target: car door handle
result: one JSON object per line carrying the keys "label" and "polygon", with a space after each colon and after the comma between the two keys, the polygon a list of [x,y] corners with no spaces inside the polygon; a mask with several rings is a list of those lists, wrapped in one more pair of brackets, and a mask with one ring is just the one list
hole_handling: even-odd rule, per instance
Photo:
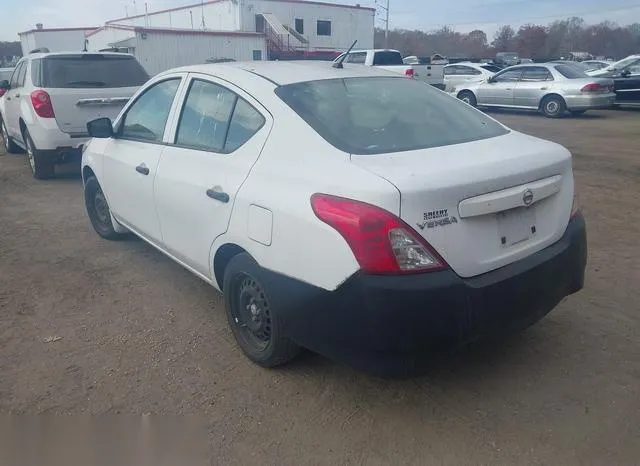
{"label": "car door handle", "polygon": [[137,166],[135,168],[137,172],[142,174],[144,175],[148,175],[150,171],[149,170],[144,164],[141,164]]}
{"label": "car door handle", "polygon": [[21,97],[20,96],[19,92],[18,94],[17,92],[14,96],[17,98]]}
{"label": "car door handle", "polygon": [[229,195],[227,193],[214,190],[215,189],[208,189],[206,192],[207,196],[211,198],[219,201],[223,203],[228,203],[230,199]]}

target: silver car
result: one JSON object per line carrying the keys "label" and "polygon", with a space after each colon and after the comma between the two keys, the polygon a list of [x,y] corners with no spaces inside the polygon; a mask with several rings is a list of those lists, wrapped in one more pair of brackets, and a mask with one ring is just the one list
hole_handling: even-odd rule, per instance
{"label": "silver car", "polygon": [[590,77],[577,67],[564,64],[547,63],[531,65],[521,65],[508,68],[481,82],[462,83],[451,91],[458,98],[473,106],[484,107],[505,107],[538,110],[548,117],[555,118],[562,117],[568,110],[572,115],[581,114],[591,109],[612,107],[615,99],[613,80]]}

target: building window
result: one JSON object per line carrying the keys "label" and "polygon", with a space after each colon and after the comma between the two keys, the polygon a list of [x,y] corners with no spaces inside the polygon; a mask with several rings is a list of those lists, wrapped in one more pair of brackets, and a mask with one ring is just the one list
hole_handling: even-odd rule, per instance
{"label": "building window", "polygon": [[262,50],[253,50],[253,60],[256,61],[261,61],[262,59]]}
{"label": "building window", "polygon": [[319,20],[317,22],[317,35],[320,36],[331,36],[331,21]]}
{"label": "building window", "polygon": [[297,18],[296,20],[295,18],[295,31],[300,34],[304,34],[304,20],[302,19]]}

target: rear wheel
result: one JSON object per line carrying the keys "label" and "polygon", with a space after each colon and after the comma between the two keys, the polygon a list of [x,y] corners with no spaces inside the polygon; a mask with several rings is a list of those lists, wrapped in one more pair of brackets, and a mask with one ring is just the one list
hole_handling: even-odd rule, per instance
{"label": "rear wheel", "polygon": [[54,177],[55,173],[55,164],[53,158],[48,154],[37,149],[27,129],[25,129],[23,133],[23,139],[25,144],[27,156],[34,178],[41,180],[48,179]]}
{"label": "rear wheel", "polygon": [[95,177],[91,176],[86,180],[84,189],[85,203],[88,216],[95,231],[103,238],[110,240],[116,240],[122,238],[121,234],[116,232],[113,225],[109,206],[100,185]]}
{"label": "rear wheel", "polygon": [[458,98],[462,101],[474,107],[477,107],[477,100],[473,92],[469,91],[463,91],[458,94]]}
{"label": "rear wheel", "polygon": [[248,358],[257,364],[266,367],[274,367],[285,364],[299,354],[300,348],[281,334],[282,319],[270,298],[269,291],[264,283],[262,270],[248,253],[240,253],[231,259],[225,271],[223,288],[228,321],[237,343]]}
{"label": "rear wheel", "polygon": [[7,152],[11,154],[16,154],[21,152],[20,147],[15,144],[9,135],[4,121],[2,120],[0,124],[0,129],[4,146],[5,146]]}
{"label": "rear wheel", "polygon": [[541,108],[542,112],[546,117],[551,118],[559,118],[563,116],[566,110],[566,105],[563,99],[559,96],[549,96],[544,99],[541,104]]}

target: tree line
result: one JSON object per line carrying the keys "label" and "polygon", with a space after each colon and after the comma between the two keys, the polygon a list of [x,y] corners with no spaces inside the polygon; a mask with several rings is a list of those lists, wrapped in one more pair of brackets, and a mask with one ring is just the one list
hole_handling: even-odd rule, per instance
{"label": "tree line", "polygon": [[[461,33],[448,26],[432,31],[409,30],[397,29],[389,31],[388,47],[399,50],[405,55],[429,56],[436,53],[452,57],[479,58],[493,58],[497,52],[517,52],[521,57],[536,59],[567,58],[571,52],[586,52],[596,57],[600,56],[615,59],[620,59],[634,53],[640,53],[640,22],[623,27],[609,21],[604,21],[594,25],[587,25],[582,18],[574,17],[568,19],[555,21],[545,26],[533,24],[525,24],[517,30],[508,25],[501,26],[490,42],[483,30],[475,30],[468,33]],[[384,30],[375,28],[375,48],[384,48]]]}

